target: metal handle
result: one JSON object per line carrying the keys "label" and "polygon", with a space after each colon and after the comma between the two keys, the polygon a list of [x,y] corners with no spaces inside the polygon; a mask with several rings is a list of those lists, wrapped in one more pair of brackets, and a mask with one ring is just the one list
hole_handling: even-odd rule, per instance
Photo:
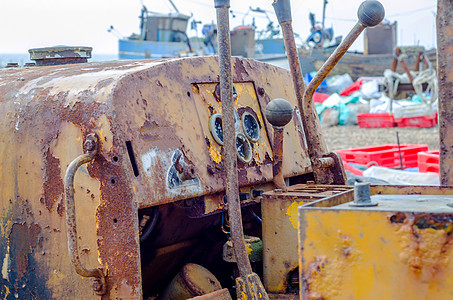
{"label": "metal handle", "polygon": [[314,92],[329,73],[343,56],[360,34],[366,27],[372,27],[378,25],[383,19],[385,15],[385,9],[379,1],[373,0],[364,1],[359,7],[358,14],[359,20],[341,43],[318,71],[314,78],[310,82],[305,93],[305,101],[311,102]]}
{"label": "metal handle", "polygon": [[94,134],[88,134],[84,145],[87,152],[86,154],[81,155],[71,162],[67,169],[64,182],[65,194],[66,217],[67,227],[68,246],[69,254],[71,261],[74,266],[77,273],[78,274],[84,277],[93,277],[97,278],[93,286],[96,294],[101,295],[105,294],[106,290],[106,283],[104,271],[100,268],[87,269],[81,264],[78,251],[77,234],[76,219],[74,199],[74,178],[76,173],[80,166],[93,160],[98,150],[98,137]]}

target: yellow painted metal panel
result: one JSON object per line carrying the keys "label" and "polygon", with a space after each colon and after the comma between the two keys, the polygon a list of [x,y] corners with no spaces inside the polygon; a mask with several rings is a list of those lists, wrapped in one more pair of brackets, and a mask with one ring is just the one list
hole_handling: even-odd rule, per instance
{"label": "yellow painted metal panel", "polygon": [[[307,210],[300,209],[300,239],[301,243],[300,254],[300,263],[303,267],[301,276],[304,284],[301,288],[305,299],[451,299],[453,295],[453,264],[450,258],[453,254],[451,231],[451,214],[449,218],[439,217],[439,224],[424,228],[420,224],[420,214],[357,210],[340,211],[311,209]],[[432,216],[432,221],[437,217]]]}

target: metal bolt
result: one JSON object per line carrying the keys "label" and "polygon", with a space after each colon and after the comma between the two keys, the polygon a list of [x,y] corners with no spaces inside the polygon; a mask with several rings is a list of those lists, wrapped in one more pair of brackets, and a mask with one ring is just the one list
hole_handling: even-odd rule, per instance
{"label": "metal bolt", "polygon": [[95,142],[93,140],[89,139],[87,139],[84,144],[86,151],[93,151],[95,148]]}
{"label": "metal bolt", "polygon": [[102,289],[102,283],[100,279],[94,279],[92,287],[95,292],[100,292]]}
{"label": "metal bolt", "polygon": [[370,190],[370,183],[364,182],[362,183],[356,182],[354,188],[354,201],[348,205],[355,207],[367,207],[376,206],[379,204],[371,201]]}

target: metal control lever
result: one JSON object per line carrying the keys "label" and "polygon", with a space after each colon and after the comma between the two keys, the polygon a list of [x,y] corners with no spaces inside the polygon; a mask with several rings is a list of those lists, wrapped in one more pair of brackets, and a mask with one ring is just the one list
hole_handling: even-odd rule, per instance
{"label": "metal control lever", "polygon": [[287,100],[278,98],[270,101],[265,110],[265,115],[268,122],[272,125],[274,130],[273,147],[273,180],[276,188],[286,191],[287,188],[284,180],[283,173],[283,136],[284,127],[290,122],[292,118],[293,110],[292,106]]}
{"label": "metal control lever", "polygon": [[300,66],[291,23],[292,23],[290,0],[274,0],[273,5],[284,36],[285,45],[299,108],[303,116],[302,119],[304,130],[307,141],[308,153],[310,157],[316,181],[319,183],[328,184],[332,183],[339,184],[346,184],[346,178],[342,164],[338,156],[333,153],[329,153],[327,148],[321,136],[320,123],[312,100],[314,92],[360,34],[367,27],[377,26],[383,19],[385,15],[385,11],[381,3],[375,0],[368,0],[362,3],[358,10],[358,16],[359,20],[350,32],[323,65],[309,84],[308,87],[305,87]]}
{"label": "metal control lever", "polygon": [[238,182],[236,148],[236,135],[234,123],[234,111],[231,56],[229,21],[229,16],[230,0],[214,0],[217,16],[219,52],[220,86],[220,97],[222,104],[223,125],[224,139],[224,151],[223,160],[225,171],[226,196],[228,200],[228,212],[230,223],[230,232],[240,276],[236,280],[236,290],[238,299],[268,299],[266,291],[257,274],[253,273],[247,253],[244,237],[240,202],[238,192]]}

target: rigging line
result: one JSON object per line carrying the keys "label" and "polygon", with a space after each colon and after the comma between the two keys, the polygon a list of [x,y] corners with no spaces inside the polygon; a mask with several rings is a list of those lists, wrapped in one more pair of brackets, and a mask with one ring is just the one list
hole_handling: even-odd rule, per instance
{"label": "rigging line", "polygon": [[386,18],[400,16],[405,16],[409,15],[422,11],[432,10],[436,6],[431,6],[427,7],[421,8],[414,10],[402,13],[394,14],[386,16]]}
{"label": "rigging line", "polygon": [[326,16],[325,19],[335,20],[338,21],[353,22],[355,23],[356,21],[357,23],[357,19],[347,19],[343,18],[329,17]]}

